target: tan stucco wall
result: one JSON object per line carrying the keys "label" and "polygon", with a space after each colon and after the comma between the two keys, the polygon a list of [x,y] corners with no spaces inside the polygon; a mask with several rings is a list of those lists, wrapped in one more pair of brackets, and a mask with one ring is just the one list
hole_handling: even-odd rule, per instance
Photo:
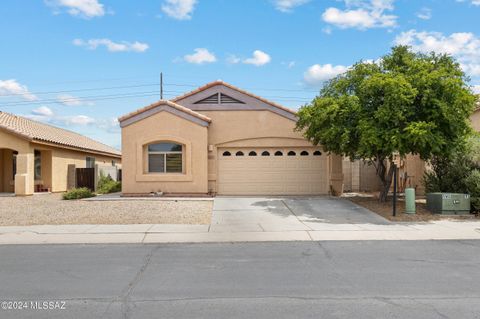
{"label": "tan stucco wall", "polygon": [[311,144],[302,137],[300,133],[294,132],[295,122],[282,116],[269,111],[202,111],[202,113],[213,120],[208,129],[208,144],[214,146],[208,154],[209,184],[209,191],[216,192],[217,169],[217,147],[255,147],[268,146],[272,147],[279,146],[311,146]]}
{"label": "tan stucco wall", "polygon": [[[217,189],[217,148],[222,147],[308,147],[312,144],[304,139],[301,133],[294,131],[295,122],[287,118],[267,110],[229,111],[217,110],[200,112],[212,119],[209,127],[204,127],[175,115],[164,111],[145,118],[122,128],[122,146],[123,160],[122,193],[127,194],[142,194],[161,191],[167,193],[215,193]],[[184,159],[186,174],[145,174],[146,158],[144,145],[160,140],[170,140],[179,142],[187,146]],[[328,158],[330,170],[327,177],[336,195],[342,192],[343,181],[342,162],[340,157],[332,155]]]}
{"label": "tan stucco wall", "polygon": [[[113,157],[67,149],[58,148],[50,146],[41,145],[32,143],[32,147],[41,151],[45,151],[51,154],[51,192],[60,192],[67,191],[68,165],[73,164],[77,168],[86,168],[86,158],[87,156],[95,158],[95,164],[102,166],[111,166],[111,161],[115,160],[118,168],[121,168],[121,160]],[[48,182],[49,177],[45,174],[49,171],[44,173],[42,166],[42,179],[44,182]]]}
{"label": "tan stucco wall", "polygon": [[[224,147],[289,147],[306,147],[311,146],[310,142],[304,139],[301,133],[294,130],[296,123],[287,118],[267,110],[254,110],[249,111],[204,111],[200,112],[213,120],[208,129],[208,144],[213,146],[208,155],[208,166],[209,192],[216,192],[217,170],[217,147]],[[343,183],[342,164],[336,156],[330,156],[330,170],[328,178],[332,183],[336,193],[341,193]]]}
{"label": "tan stucco wall", "polygon": [[[114,157],[107,156],[84,152],[71,149],[60,148],[55,146],[32,142],[25,139],[21,138],[14,134],[0,130],[0,178],[1,183],[0,192],[11,192],[15,191],[18,195],[31,195],[34,191],[34,184],[41,184],[49,188],[54,192],[66,191],[67,169],[69,164],[74,164],[78,167],[85,167],[86,163],[86,156],[91,156],[96,158],[96,164],[100,165],[111,166],[111,161],[114,160],[118,163],[117,167],[121,168],[121,159]],[[41,150],[41,180],[34,182],[34,150]],[[12,150],[18,151],[17,162],[17,175],[15,178],[15,187],[12,182]]]}
{"label": "tan stucco wall", "polygon": [[[207,184],[207,128],[198,124],[164,111],[151,116],[122,128],[122,176],[122,193],[127,194],[144,194],[153,192],[196,194],[204,194],[208,192]],[[183,157],[184,173],[154,174],[146,174],[146,145],[159,141],[173,141],[184,145]]]}
{"label": "tan stucco wall", "polygon": [[1,179],[0,188],[0,192],[14,192],[13,164],[13,151],[9,149],[2,149],[0,152],[0,181]]}
{"label": "tan stucco wall", "polygon": [[[28,141],[6,131],[0,130],[0,149],[4,151],[2,153],[3,159],[1,169],[3,171],[2,176],[2,192],[12,192],[18,188],[17,195],[28,195],[33,193],[33,162],[30,166],[30,161],[33,157],[32,150]],[[12,151],[18,151],[17,162],[17,174],[18,178],[15,178],[15,182],[13,182],[12,175]]]}

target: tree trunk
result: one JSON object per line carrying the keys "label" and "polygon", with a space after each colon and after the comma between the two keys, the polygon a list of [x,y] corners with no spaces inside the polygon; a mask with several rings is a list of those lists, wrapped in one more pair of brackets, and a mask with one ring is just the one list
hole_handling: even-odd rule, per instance
{"label": "tree trunk", "polygon": [[391,185],[392,181],[393,174],[396,167],[392,161],[391,162],[390,160],[388,174],[384,160],[377,160],[377,174],[379,177],[382,183],[382,188],[380,192],[379,201],[382,202],[386,202],[388,193]]}

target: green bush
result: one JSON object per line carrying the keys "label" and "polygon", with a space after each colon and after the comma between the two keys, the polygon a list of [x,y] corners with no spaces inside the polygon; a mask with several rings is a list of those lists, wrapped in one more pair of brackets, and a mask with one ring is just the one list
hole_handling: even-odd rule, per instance
{"label": "green bush", "polygon": [[121,182],[114,181],[110,176],[106,176],[102,173],[101,172],[100,178],[97,185],[97,193],[102,194],[104,194],[116,192],[120,192],[121,190]]}
{"label": "green bush", "polygon": [[466,178],[465,180],[466,186],[470,195],[471,195],[471,201],[472,211],[479,212],[480,210],[480,170],[474,168]]}
{"label": "green bush", "polygon": [[452,154],[442,157],[435,157],[430,163],[432,167],[432,171],[427,171],[424,176],[424,184],[426,193],[437,192],[462,193],[470,194],[471,198],[471,208],[472,212],[480,212],[480,167],[479,163],[480,155],[480,140],[478,136],[468,139],[466,144],[461,146]]}
{"label": "green bush", "polygon": [[83,188],[75,188],[70,190],[63,194],[63,199],[66,200],[78,199],[85,198],[94,197],[95,195],[94,193],[87,188],[85,187],[81,187]]}

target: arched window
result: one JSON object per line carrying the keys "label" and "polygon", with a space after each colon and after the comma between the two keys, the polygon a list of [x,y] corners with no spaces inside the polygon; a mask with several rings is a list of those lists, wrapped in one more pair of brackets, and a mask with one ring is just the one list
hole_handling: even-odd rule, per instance
{"label": "arched window", "polygon": [[299,154],[302,156],[308,156],[309,155],[308,151],[303,151]]}
{"label": "arched window", "polygon": [[257,153],[254,151],[250,151],[248,155],[251,156],[257,156]]}
{"label": "arched window", "polygon": [[231,153],[229,151],[225,151],[225,153],[224,151],[222,155],[225,156],[231,156]]}
{"label": "arched window", "polygon": [[183,170],[183,146],[180,144],[169,142],[162,142],[148,145],[148,173],[181,173]]}
{"label": "arched window", "polygon": [[235,155],[238,156],[244,156],[244,153],[241,151],[237,151]]}
{"label": "arched window", "polygon": [[296,156],[296,153],[293,151],[289,151],[287,155],[290,156]]}
{"label": "arched window", "polygon": [[264,151],[260,154],[263,156],[270,156],[270,153],[268,151]]}
{"label": "arched window", "polygon": [[283,156],[283,153],[281,151],[277,151],[273,154],[276,156]]}
{"label": "arched window", "polygon": [[323,154],[321,152],[317,150],[318,151],[316,151],[312,154],[315,156],[320,156]]}

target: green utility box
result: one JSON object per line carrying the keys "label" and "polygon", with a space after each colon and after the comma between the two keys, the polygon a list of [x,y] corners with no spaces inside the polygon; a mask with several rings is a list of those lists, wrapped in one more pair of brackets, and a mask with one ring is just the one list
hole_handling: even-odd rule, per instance
{"label": "green utility box", "polygon": [[463,215],[470,214],[470,194],[445,193],[427,193],[427,208],[433,213],[437,214],[458,215]]}

